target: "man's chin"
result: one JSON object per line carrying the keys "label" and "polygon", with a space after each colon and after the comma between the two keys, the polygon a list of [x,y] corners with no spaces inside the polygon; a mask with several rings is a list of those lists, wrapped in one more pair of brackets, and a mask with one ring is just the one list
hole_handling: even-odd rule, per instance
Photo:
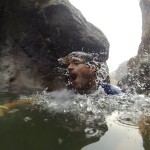
{"label": "man's chin", "polygon": [[74,89],[79,92],[80,91],[84,91],[84,88],[79,85],[75,85],[77,86],[73,86]]}
{"label": "man's chin", "polygon": [[84,90],[83,86],[80,85],[82,84],[79,84],[77,80],[73,81],[72,80],[71,84],[74,90],[75,89],[76,91],[80,91]]}

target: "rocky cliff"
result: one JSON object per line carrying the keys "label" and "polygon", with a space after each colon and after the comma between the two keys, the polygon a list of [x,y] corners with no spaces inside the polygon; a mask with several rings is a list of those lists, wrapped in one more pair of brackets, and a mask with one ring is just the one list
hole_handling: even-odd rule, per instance
{"label": "rocky cliff", "polygon": [[59,83],[59,86],[63,83],[57,82],[58,72],[55,68],[58,67],[57,59],[73,51],[95,52],[99,54],[99,61],[105,62],[108,58],[109,48],[109,43],[107,39],[103,33],[97,28],[86,20],[79,10],[72,6],[68,0],[2,0],[0,2],[0,65],[0,92],[6,92],[33,91],[38,89],[42,89],[47,87],[51,90],[55,89]]}
{"label": "rocky cliff", "polygon": [[141,0],[140,3],[141,10],[142,14],[142,32],[141,43],[140,43],[137,56],[136,56],[132,58],[128,61],[128,75],[122,79],[119,83],[119,84],[123,89],[135,92],[142,94],[150,94],[150,0]]}

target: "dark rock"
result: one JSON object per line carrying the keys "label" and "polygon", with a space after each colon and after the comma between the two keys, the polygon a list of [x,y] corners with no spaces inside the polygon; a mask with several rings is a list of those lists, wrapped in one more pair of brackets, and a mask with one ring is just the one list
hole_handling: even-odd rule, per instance
{"label": "dark rock", "polygon": [[104,34],[97,28],[90,23],[86,21],[81,12],[71,5],[68,0],[2,0],[0,2],[0,59],[1,63],[0,70],[0,90],[5,92],[10,91],[30,91],[40,89],[47,87],[51,90],[55,89],[58,85],[63,87],[63,82],[61,77],[59,77],[59,72],[53,69],[58,67],[57,59],[73,51],[95,52],[99,54],[99,61],[105,62],[108,58],[109,44]]}

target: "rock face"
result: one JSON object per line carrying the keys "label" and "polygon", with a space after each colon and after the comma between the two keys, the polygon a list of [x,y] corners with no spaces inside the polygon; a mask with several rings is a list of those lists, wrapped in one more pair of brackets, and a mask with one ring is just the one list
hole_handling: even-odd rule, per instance
{"label": "rock face", "polygon": [[0,65],[0,92],[10,91],[14,92],[23,91],[31,91],[37,89],[42,89],[48,86],[50,90],[55,89],[58,73],[54,68],[58,67],[57,59],[73,51],[95,52],[99,54],[99,61],[104,62],[108,59],[109,43],[104,34],[97,28],[90,23],[86,21],[81,12],[71,5],[68,0],[1,0],[0,3]]}
{"label": "rock face", "polygon": [[112,84],[117,85],[118,81],[120,81],[123,77],[127,75],[127,61],[125,61],[121,63],[116,70],[110,73],[110,80]]}
{"label": "rock face", "polygon": [[127,61],[124,61],[124,62],[120,64],[116,71],[116,75],[115,78],[117,81],[124,77],[127,73]]}
{"label": "rock face", "polygon": [[150,14],[150,0],[141,0],[140,5],[142,13],[142,37],[138,52],[138,56],[148,56],[146,55],[150,54],[150,16],[149,18]]}
{"label": "rock face", "polygon": [[119,83],[119,84],[123,89],[128,90],[142,94],[150,94],[150,0],[141,0],[140,3],[140,5],[142,13],[142,34],[141,43],[140,43],[137,56],[136,56],[132,58],[128,61],[128,75],[122,79]]}

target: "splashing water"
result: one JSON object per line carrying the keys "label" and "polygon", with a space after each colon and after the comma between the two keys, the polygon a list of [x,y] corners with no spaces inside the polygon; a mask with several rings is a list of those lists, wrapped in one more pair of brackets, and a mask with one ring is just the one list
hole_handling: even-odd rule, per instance
{"label": "splashing water", "polygon": [[115,111],[119,112],[118,122],[119,121],[123,123],[135,125],[137,124],[138,120],[141,116],[149,116],[150,114],[150,98],[146,96],[142,95],[136,95],[126,94],[116,95],[112,96],[103,94],[103,92],[101,91],[96,92],[92,94],[86,95],[75,94],[73,91],[64,89],[66,90],[50,92],[43,91],[42,93],[38,93],[34,96],[33,105],[37,105],[42,109],[54,114],[57,113],[69,113],[75,116],[77,116],[82,120],[89,122],[93,122],[97,120],[102,120],[109,115]]}

